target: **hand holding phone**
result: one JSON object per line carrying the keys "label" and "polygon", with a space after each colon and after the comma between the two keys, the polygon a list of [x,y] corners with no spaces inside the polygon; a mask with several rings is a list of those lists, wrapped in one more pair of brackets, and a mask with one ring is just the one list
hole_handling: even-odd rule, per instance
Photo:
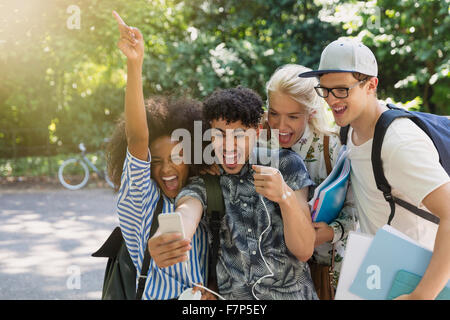
{"label": "hand holding phone", "polygon": [[[181,234],[183,239],[185,238],[185,235],[183,223],[181,215],[179,212],[174,212],[170,213],[163,213],[158,216],[159,227],[158,231],[162,234],[177,233]],[[186,255],[189,259],[189,255],[187,250]]]}
{"label": "hand holding phone", "polygon": [[191,248],[190,241],[189,239],[185,239],[183,226],[181,216],[177,213],[178,217],[173,216],[173,213],[161,213],[158,217],[159,227],[154,236],[148,240],[148,247],[151,257],[159,268],[165,268],[188,260],[188,253]]}
{"label": "hand holding phone", "polygon": [[278,169],[272,167],[257,165],[252,165],[252,169],[256,172],[253,174],[255,190],[259,194],[267,199],[280,204],[281,201],[285,201],[292,193],[289,187],[285,182],[282,175]]}
{"label": "hand holding phone", "polygon": [[159,231],[161,234],[172,233],[178,233],[182,234],[183,238],[185,237],[184,229],[181,215],[177,212],[174,212],[170,213],[161,213],[158,217],[159,227]]}

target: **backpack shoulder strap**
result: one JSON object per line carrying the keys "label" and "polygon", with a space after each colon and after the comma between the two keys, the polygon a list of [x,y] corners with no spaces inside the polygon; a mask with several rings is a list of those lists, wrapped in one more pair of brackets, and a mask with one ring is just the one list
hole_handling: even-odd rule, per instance
{"label": "backpack shoulder strap", "polygon": [[[148,248],[148,241],[145,249],[143,262],[140,275],[138,280],[138,284],[136,294],[136,300],[141,300],[144,291],[149,267],[150,263],[150,254]],[[161,192],[154,214],[153,220],[151,225],[149,237],[150,239],[155,233],[159,225],[158,220],[158,215],[162,212],[164,199],[162,192]]]}
{"label": "backpack shoulder strap", "polygon": [[204,180],[207,193],[207,214],[209,217],[209,223],[212,234],[212,245],[210,253],[208,279],[208,283],[217,279],[216,268],[218,258],[218,254],[220,242],[219,233],[222,219],[225,213],[225,208],[222,191],[220,184],[220,176],[216,176],[207,174],[209,175],[202,175],[203,180]]}
{"label": "backpack shoulder strap", "polygon": [[340,137],[341,145],[346,145],[347,141],[348,134],[350,127],[350,125],[346,125],[348,126],[342,127],[340,129]]}
{"label": "backpack shoulder strap", "polygon": [[329,144],[330,136],[326,135],[324,135],[323,140],[323,147],[324,159],[326,167],[327,175],[328,175],[331,173],[332,169],[330,155],[329,148]]}
{"label": "backpack shoulder strap", "polygon": [[220,176],[207,174],[201,176],[204,180],[207,193],[207,214],[212,216],[215,211],[220,219],[223,217],[225,209],[224,204],[222,192],[220,185]]}
{"label": "backpack shoulder strap", "polygon": [[391,193],[391,188],[384,174],[382,164],[381,156],[381,152],[382,146],[386,132],[391,123],[396,119],[402,117],[410,117],[407,113],[397,109],[392,109],[386,111],[382,113],[377,121],[374,134],[372,148],[371,158],[373,171],[376,183],[378,189],[384,193]]}
{"label": "backpack shoulder strap", "polygon": [[391,210],[388,222],[389,226],[395,214],[395,202],[410,211],[423,218],[435,223],[439,223],[439,218],[400,199],[391,195],[391,188],[384,174],[381,156],[381,151],[384,137],[389,126],[394,120],[401,117],[410,118],[414,118],[414,115],[404,110],[388,104],[389,109],[381,114],[376,124],[374,133],[371,157],[373,172],[377,188],[382,192],[385,199],[389,204]]}

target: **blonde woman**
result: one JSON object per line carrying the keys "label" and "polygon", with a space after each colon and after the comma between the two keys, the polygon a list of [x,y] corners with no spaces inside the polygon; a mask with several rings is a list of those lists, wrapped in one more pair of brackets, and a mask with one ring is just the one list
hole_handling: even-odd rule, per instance
{"label": "blonde woman", "polygon": [[[326,112],[325,105],[315,92],[314,88],[317,84],[316,78],[299,78],[298,74],[311,70],[299,65],[289,64],[278,68],[267,83],[266,88],[268,106],[267,123],[271,130],[278,129],[279,135],[272,134],[269,142],[271,147],[289,148],[301,156],[309,172],[311,178],[317,186],[326,178],[335,162],[341,146],[337,130],[332,128]],[[356,225],[354,209],[349,200],[351,196],[349,187],[346,204],[336,220],[329,225],[323,222],[315,223],[316,239],[314,254],[310,262],[312,273],[315,273],[314,265],[319,269],[325,266],[331,266],[333,262],[333,246],[335,251],[334,262],[334,276],[332,280],[332,287],[336,288],[347,236],[349,231],[355,229]],[[334,294],[327,295],[324,285],[318,280],[314,279],[319,298],[332,299]],[[311,199],[314,190],[310,190]]]}

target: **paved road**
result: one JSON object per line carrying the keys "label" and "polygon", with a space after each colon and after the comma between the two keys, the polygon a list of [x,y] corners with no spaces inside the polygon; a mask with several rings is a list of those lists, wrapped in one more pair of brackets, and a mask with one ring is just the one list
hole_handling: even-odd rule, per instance
{"label": "paved road", "polygon": [[90,189],[71,191],[63,189],[43,190],[24,190],[0,188],[0,299],[100,299],[104,270],[107,259],[90,257],[91,253],[98,249],[118,223],[115,213],[115,205],[116,197],[111,189]]}

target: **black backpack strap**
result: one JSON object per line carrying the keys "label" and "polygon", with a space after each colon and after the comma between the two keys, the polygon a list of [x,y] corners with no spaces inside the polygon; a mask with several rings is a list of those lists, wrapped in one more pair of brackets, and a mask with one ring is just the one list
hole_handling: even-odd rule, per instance
{"label": "black backpack strap", "polygon": [[213,281],[217,281],[216,267],[218,259],[218,254],[220,243],[219,233],[222,219],[225,213],[225,209],[222,191],[220,184],[220,176],[208,175],[202,175],[203,180],[204,180],[207,193],[207,214],[209,217],[209,224],[212,235],[212,245],[209,258],[208,275],[208,284]]}
{"label": "black backpack strap", "polygon": [[[148,242],[144,253],[144,257],[140,275],[138,279],[138,284],[136,294],[136,300],[141,300],[144,291],[147,278],[148,271],[150,263],[150,254],[148,248]],[[158,220],[158,215],[162,212],[163,206],[163,194],[161,193],[155,210],[153,219],[152,224],[150,230],[149,239],[154,235],[157,230],[159,225]]]}
{"label": "black backpack strap", "polygon": [[341,127],[340,130],[340,137],[341,145],[346,145],[348,134],[350,127],[350,125],[345,126],[347,127]]}
{"label": "black backpack strap", "polygon": [[395,203],[403,207],[408,210],[424,219],[425,219],[436,224],[440,224],[440,218],[426,211],[420,209],[412,205],[411,204],[396,197],[393,197]]}
{"label": "black backpack strap", "polygon": [[374,177],[378,189],[382,192],[385,199],[389,204],[391,211],[389,216],[388,223],[390,226],[395,214],[395,205],[396,203],[417,215],[427,220],[435,223],[439,223],[439,218],[404,201],[391,195],[391,188],[384,174],[381,157],[381,149],[385,134],[390,124],[396,119],[401,117],[414,118],[414,115],[402,109],[397,108],[390,105],[389,107],[391,110],[386,111],[381,114],[376,124],[373,141],[371,158]]}

